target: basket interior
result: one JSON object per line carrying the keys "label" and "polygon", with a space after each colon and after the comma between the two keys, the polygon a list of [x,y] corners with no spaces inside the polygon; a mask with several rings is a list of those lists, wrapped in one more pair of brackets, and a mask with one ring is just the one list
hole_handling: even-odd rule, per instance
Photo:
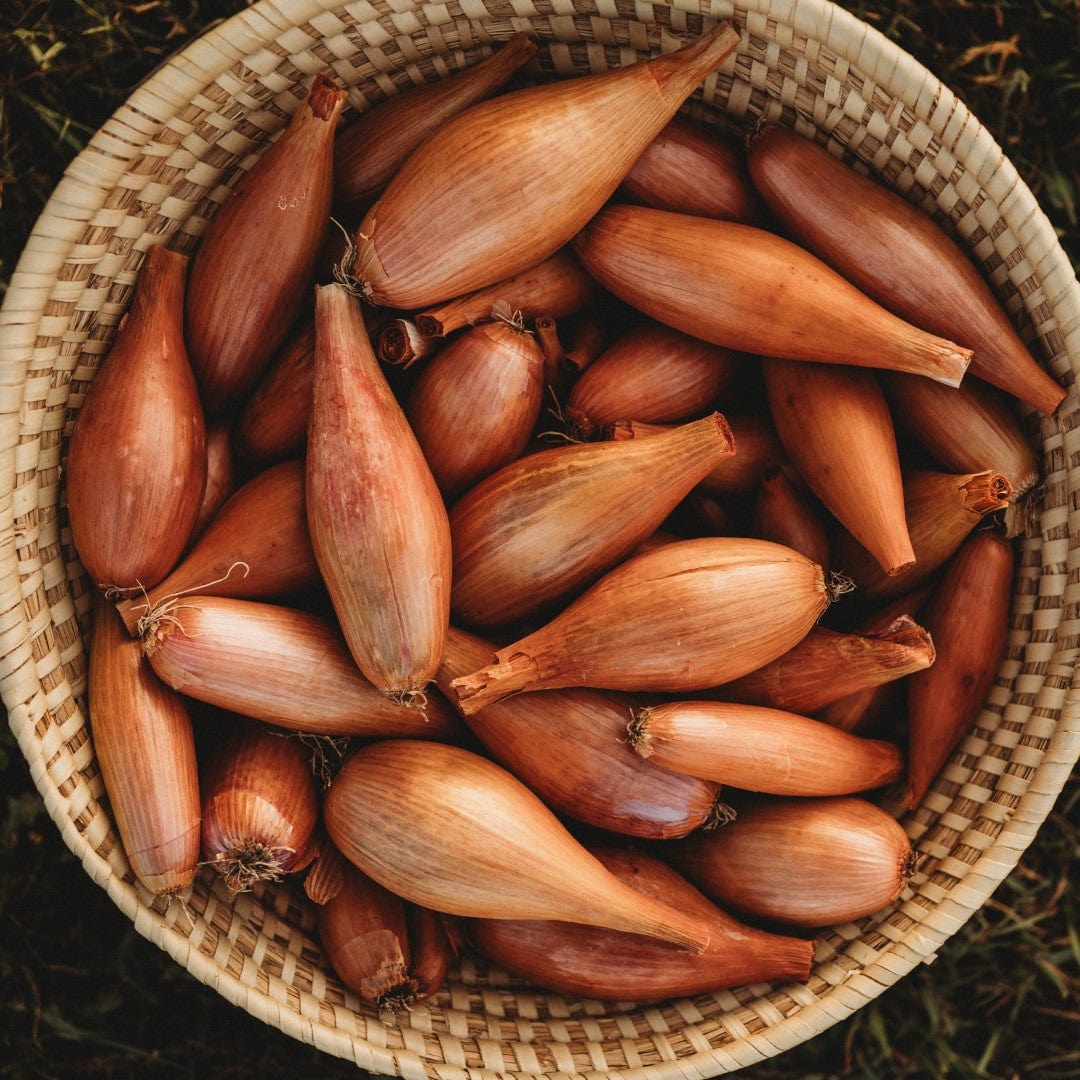
{"label": "basket interior", "polygon": [[[872,29],[828,3],[799,0],[715,5],[480,0],[435,4],[263,0],[167,61],[108,121],[58,185],[17,268],[0,319],[4,438],[3,694],[10,721],[50,814],[91,877],[150,939],[229,1000],[294,1037],[374,1071],[405,1076],[714,1076],[779,1053],[843,1018],[934,954],[1009,873],[1052,806],[1080,749],[1072,688],[1078,647],[1075,504],[1080,348],[1080,288],[1047,222],[999,148],[950,91]],[[1021,542],[1007,653],[983,711],[917,810],[901,818],[921,861],[909,888],[897,903],[872,917],[822,932],[814,972],[806,985],[744,987],[646,1007],[576,1000],[524,987],[479,960],[463,957],[446,989],[413,1010],[382,1017],[336,980],[316,941],[311,905],[296,882],[265,886],[235,897],[204,867],[184,903],[155,901],[135,883],[112,825],[86,721],[83,633],[91,595],[66,529],[62,479],[63,440],[128,303],[144,251],[157,242],[191,252],[215,208],[285,124],[314,72],[327,69],[349,88],[353,110],[470,64],[522,29],[539,42],[542,72],[567,77],[626,64],[676,45],[732,15],[743,36],[740,48],[694,95],[684,112],[737,132],[763,117],[799,128],[907,195],[949,228],[973,254],[1034,353],[1071,392],[1054,420],[1023,417],[1042,456],[1045,484],[1037,525]]]}

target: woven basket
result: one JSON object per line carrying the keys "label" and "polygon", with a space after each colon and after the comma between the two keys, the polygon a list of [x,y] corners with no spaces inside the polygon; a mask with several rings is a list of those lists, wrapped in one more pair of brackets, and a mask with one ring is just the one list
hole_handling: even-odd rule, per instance
{"label": "woven basket", "polygon": [[[1080,752],[1074,667],[1078,648],[1080,457],[1080,286],[1047,221],[994,140],[940,82],[872,28],[824,0],[748,0],[704,6],[623,0],[263,0],[184,49],[135,91],[72,164],[37,222],[0,312],[0,522],[0,686],[11,724],[49,813],[89,875],[150,939],[225,998],[297,1039],[376,1072],[412,1077],[553,1077],[686,1078],[718,1075],[782,1052],[844,1018],[932,956],[1008,875],[1050,810]],[[164,906],[135,884],[109,814],[85,716],[84,622],[90,594],[66,529],[61,469],[66,433],[123,313],[145,250],[157,242],[192,251],[213,210],[295,109],[312,73],[326,68],[349,87],[354,108],[473,63],[520,29],[539,41],[542,66],[564,76],[622,65],[673,47],[721,18],[734,18],[743,43],[686,108],[724,127],[745,128],[762,116],[796,126],[884,178],[952,229],[977,260],[1033,351],[1070,392],[1054,421],[1024,418],[1042,454],[1046,490],[1034,532],[1022,540],[1007,653],[984,710],[917,810],[902,819],[921,863],[902,899],[875,916],[823,932],[812,977],[806,985],[745,987],[647,1007],[574,1000],[516,985],[498,970],[464,959],[444,991],[412,1011],[384,1019],[342,986],[325,962],[302,889],[286,883],[232,898],[211,871],[200,872],[187,903]]]}

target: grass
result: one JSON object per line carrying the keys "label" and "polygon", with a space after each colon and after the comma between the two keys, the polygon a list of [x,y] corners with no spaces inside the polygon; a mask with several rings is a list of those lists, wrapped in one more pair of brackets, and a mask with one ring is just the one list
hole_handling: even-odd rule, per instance
{"label": "grass", "polygon": [[[67,851],[33,787],[25,764],[6,727],[0,729],[0,1047],[0,1078],[127,1077],[356,1077],[357,1068],[304,1046],[229,1004],[139,935]],[[750,1080],[923,1078],[1052,1080],[1080,1076],[1080,942],[1075,893],[1077,784],[1069,786],[1022,861],[981,910],[942,949],[935,963],[914,971],[853,1016],[782,1056],[740,1073]],[[142,77],[211,23],[244,7],[242,0],[6,0],[0,8],[0,288],[7,280],[38,214],[67,163]],[[988,127],[1036,195],[1075,264],[1080,263],[1080,69],[1076,64],[1080,7],[1074,0],[897,0],[845,5],[904,47],[948,84]]]}

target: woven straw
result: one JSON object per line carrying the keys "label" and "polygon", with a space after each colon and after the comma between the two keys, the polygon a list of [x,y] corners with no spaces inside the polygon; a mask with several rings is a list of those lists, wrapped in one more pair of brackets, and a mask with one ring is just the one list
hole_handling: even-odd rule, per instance
{"label": "woven straw", "polygon": [[[419,1078],[571,1077],[676,1078],[715,1076],[777,1054],[844,1018],[936,953],[1011,871],[1051,808],[1080,752],[1075,662],[1079,644],[1080,454],[1080,288],[1048,222],[991,136],[940,82],[872,28],[823,0],[748,0],[704,6],[621,0],[263,0],[184,49],[137,89],[71,165],[46,207],[20,260],[0,314],[0,687],[13,729],[52,819],[90,876],[149,939],[225,998],[299,1040],[376,1072]],[[1035,354],[1070,392],[1054,421],[1024,418],[1042,453],[1046,484],[1036,529],[1022,541],[1007,653],[984,710],[917,810],[902,819],[921,861],[910,887],[896,904],[872,917],[823,932],[812,976],[806,985],[747,987],[646,1007],[575,1000],[519,986],[479,961],[463,960],[445,991],[413,1010],[382,1018],[341,985],[324,960],[303,891],[288,883],[232,898],[208,869],[200,872],[188,901],[166,907],[135,884],[108,811],[84,712],[85,660],[81,629],[90,597],[65,524],[61,467],[65,435],[124,310],[143,255],[156,242],[191,251],[214,209],[296,107],[312,73],[327,68],[348,87],[354,108],[473,63],[521,29],[539,42],[543,67],[565,76],[622,65],[673,47],[721,18],[734,18],[743,38],[739,49],[697,93],[687,110],[725,126],[746,128],[761,116],[799,127],[906,193],[948,227],[974,255]]]}

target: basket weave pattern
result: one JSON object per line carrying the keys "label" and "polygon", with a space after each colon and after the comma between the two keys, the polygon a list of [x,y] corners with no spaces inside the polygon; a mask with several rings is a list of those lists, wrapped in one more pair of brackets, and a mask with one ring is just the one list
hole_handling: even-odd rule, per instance
{"label": "basket weave pattern", "polygon": [[[405,0],[262,0],[168,60],[110,119],[63,177],[29,241],[0,314],[0,687],[11,724],[49,812],[89,875],[151,940],[227,999],[290,1035],[374,1071],[411,1077],[472,1078],[552,1076],[647,1078],[714,1076],[779,1053],[844,1018],[933,954],[989,896],[1030,844],[1080,753],[1074,668],[1079,650],[1080,424],[1080,287],[1045,218],[994,140],[942,84],[874,30],[824,0],[750,0],[706,6],[601,0],[469,0],[423,4]],[[604,1005],[524,988],[478,960],[463,959],[445,990],[415,1009],[383,1018],[343,987],[324,961],[307,899],[296,884],[268,885],[234,898],[210,869],[200,871],[188,900],[165,906],[135,884],[110,817],[86,720],[84,632],[90,589],[66,531],[61,471],[66,434],[125,309],[145,251],[156,242],[191,252],[215,208],[288,120],[315,71],[327,70],[349,88],[354,109],[474,63],[519,30],[539,41],[541,66],[563,76],[599,71],[671,49],[721,18],[733,18],[743,37],[738,52],[705,82],[685,111],[724,127],[743,130],[762,117],[794,126],[884,179],[947,225],[975,257],[1036,356],[1071,391],[1055,420],[1024,419],[1041,452],[1046,488],[1037,528],[1022,541],[1006,656],[984,710],[918,809],[902,819],[921,861],[908,891],[886,912],[822,932],[813,974],[807,985],[747,987],[654,1006]]]}

